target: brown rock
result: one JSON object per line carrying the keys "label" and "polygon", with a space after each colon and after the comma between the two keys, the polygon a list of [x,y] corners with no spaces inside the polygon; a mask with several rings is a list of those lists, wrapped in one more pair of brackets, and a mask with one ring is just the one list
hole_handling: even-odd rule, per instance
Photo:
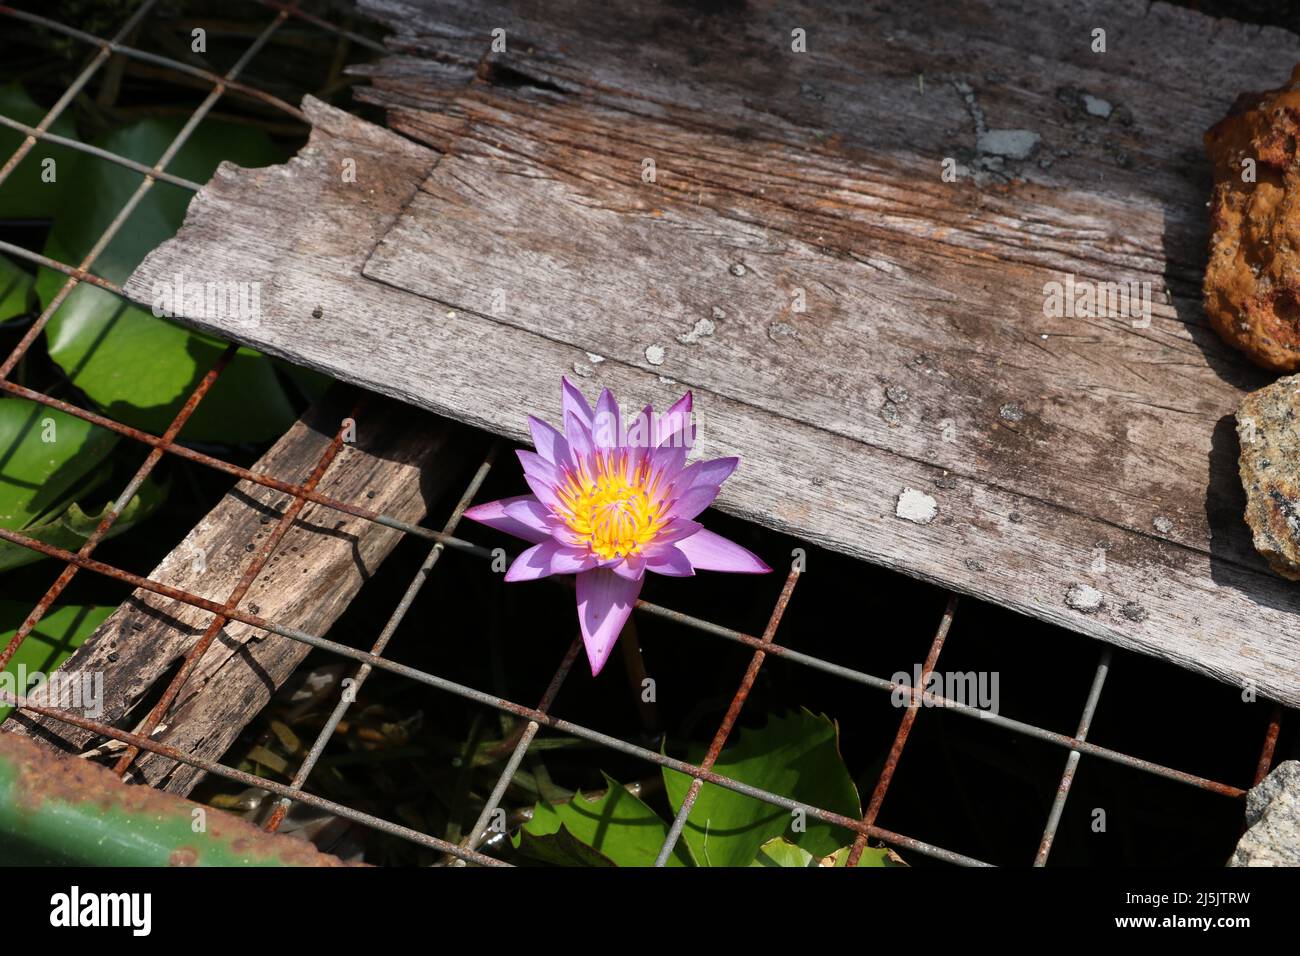
{"label": "brown rock", "polygon": [[1226,118],[1205,133],[1205,146],[1213,167],[1215,183],[1211,201],[1213,234],[1204,286],[1205,309],[1218,334],[1261,366],[1280,372],[1300,371],[1300,164],[1297,160],[1297,140],[1300,135],[1300,69],[1297,65],[1288,85],[1276,90],[1240,95]]}
{"label": "brown rock", "polygon": [[1254,546],[1279,575],[1300,581],[1300,375],[1280,379],[1273,384],[1246,396],[1236,415],[1240,446],[1239,467],[1247,498],[1245,520],[1252,530]]}

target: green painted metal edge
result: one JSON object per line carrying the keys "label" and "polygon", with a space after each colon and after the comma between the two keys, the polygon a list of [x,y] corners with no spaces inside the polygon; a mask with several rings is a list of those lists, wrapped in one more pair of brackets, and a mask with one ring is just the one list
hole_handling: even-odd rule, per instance
{"label": "green painted metal edge", "polygon": [[0,732],[0,865],[166,866],[343,866],[343,862],[299,839],[267,833],[249,823],[224,812],[146,787],[122,783],[109,769],[73,756],[53,753],[24,738]]}

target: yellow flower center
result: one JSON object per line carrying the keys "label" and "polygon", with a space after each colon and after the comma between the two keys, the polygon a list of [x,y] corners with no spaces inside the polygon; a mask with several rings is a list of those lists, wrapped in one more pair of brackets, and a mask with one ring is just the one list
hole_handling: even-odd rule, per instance
{"label": "yellow flower center", "polygon": [[624,453],[598,452],[591,463],[595,473],[589,472],[587,461],[575,472],[566,472],[566,483],[556,491],[563,507],[559,515],[571,531],[583,538],[598,557],[607,559],[637,554],[643,546],[651,542],[668,520],[662,516],[662,502],[657,494],[658,475],[652,482],[644,463],[633,475],[628,475]]}

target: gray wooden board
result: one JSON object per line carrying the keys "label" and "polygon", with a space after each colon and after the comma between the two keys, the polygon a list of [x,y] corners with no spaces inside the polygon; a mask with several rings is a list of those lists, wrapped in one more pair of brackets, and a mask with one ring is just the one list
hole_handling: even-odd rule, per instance
{"label": "gray wooden board", "polygon": [[[555,418],[559,374],[613,389],[630,409],[696,390],[703,454],[740,454],[744,463],[719,500],[722,510],[1234,683],[1253,680],[1263,696],[1300,703],[1300,595],[1253,554],[1243,522],[1230,417],[1244,389],[1267,380],[1215,340],[1198,305],[1209,179],[1198,141],[1238,91],[1279,84],[1300,52],[1294,35],[1213,21],[1159,4],[892,5],[842,4],[783,13],[761,2],[721,19],[649,3],[632,15],[587,2],[549,8],[365,0],[363,7],[390,23],[399,55],[370,68],[365,98],[388,108],[395,136],[310,100],[311,143],[285,167],[247,171],[224,166],[191,205],[185,228],[138,269],[127,290],[144,299],[169,276],[261,282],[264,319],[255,325],[191,313],[192,324],[498,433],[523,439],[525,413]],[[1151,282],[1151,325],[1136,328],[1132,318],[1046,318],[1043,287],[1068,275],[1090,282]],[[1024,162],[993,154],[989,131],[1032,129],[1039,144]],[[904,487],[933,496],[939,515],[925,526],[895,516]],[[808,54],[789,53],[789,30],[808,24]],[[485,55],[495,26],[507,29],[508,52]],[[1108,29],[1108,53],[1089,52],[1092,26]],[[963,168],[955,184],[939,178],[947,155]],[[1084,94],[1109,101],[1107,118],[1087,111]],[[643,181],[644,159],[655,160],[655,183]]]}
{"label": "gray wooden board", "polygon": [[[268,619],[324,635],[400,539],[401,533],[309,502],[292,525],[240,605]],[[372,507],[412,523],[423,518],[429,501],[459,477],[449,451],[453,426],[387,400],[373,399],[357,422],[357,442],[344,445],[317,487],[323,494]],[[166,715],[154,738],[197,756],[217,760],[311,649],[308,645],[230,621],[211,645]],[[137,589],[60,667],[65,674],[103,674],[104,698],[98,720],[133,730],[145,715],[140,704],[169,682],[176,666],[213,619],[210,613],[154,593]],[[148,577],[223,604],[268,535],[293,498],[286,494],[241,480]],[[336,393],[308,411],[254,466],[255,470],[289,481],[305,481],[352,406],[352,397]],[[32,737],[57,748],[79,752],[99,742],[92,732],[20,711],[3,724],[3,731]],[[193,768],[147,752],[132,767],[137,778],[173,792],[187,794],[204,775]]]}

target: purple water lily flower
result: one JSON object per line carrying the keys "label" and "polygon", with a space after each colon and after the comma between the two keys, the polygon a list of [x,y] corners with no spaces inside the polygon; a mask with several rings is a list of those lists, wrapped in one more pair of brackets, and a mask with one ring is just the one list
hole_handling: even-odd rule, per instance
{"label": "purple water lily flower", "polygon": [[697,569],[761,574],[772,570],[752,552],[708,530],[694,520],[717,497],[722,483],[740,463],[736,457],[684,463],[695,435],[690,391],[658,418],[650,405],[630,422],[623,423],[613,394],[605,388],[593,410],[579,390],[566,377],[562,383],[563,432],[531,416],[529,423],[536,451],[517,452],[532,493],[469,508],[465,516],[533,543],[509,567],[506,581],[527,581],[555,574],[575,574],[580,627],[594,677],[602,669],[639,595],[647,571],[672,576],[692,576]]}

